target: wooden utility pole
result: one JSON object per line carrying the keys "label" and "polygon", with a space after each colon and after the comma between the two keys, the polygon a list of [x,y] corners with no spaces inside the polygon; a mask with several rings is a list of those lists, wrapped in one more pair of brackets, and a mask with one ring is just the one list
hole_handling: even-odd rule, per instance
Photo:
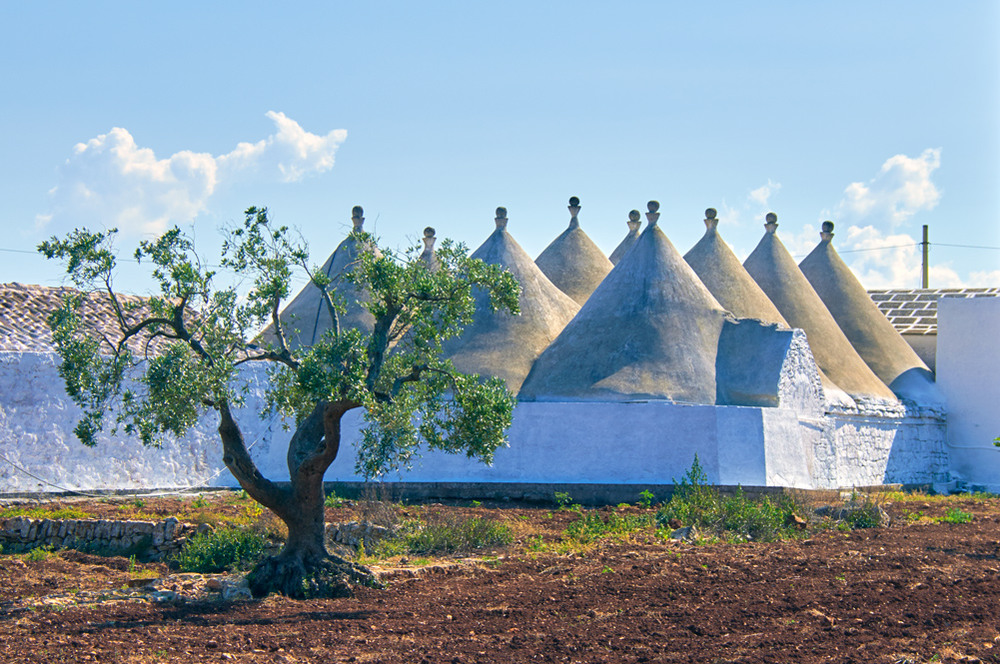
{"label": "wooden utility pole", "polygon": [[922,249],[922,289],[929,289],[929,253],[928,230],[928,225],[923,225],[922,230],[923,230]]}

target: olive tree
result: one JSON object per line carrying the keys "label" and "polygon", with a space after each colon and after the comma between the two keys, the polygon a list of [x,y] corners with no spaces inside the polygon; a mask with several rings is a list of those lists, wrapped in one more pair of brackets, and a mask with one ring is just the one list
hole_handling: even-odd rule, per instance
{"label": "olive tree", "polygon": [[[113,333],[87,325],[80,313],[82,295],[69,296],[49,318],[68,394],[84,411],[75,431],[84,445],[94,445],[101,429],[137,436],[145,445],[159,445],[165,436],[181,436],[201,418],[215,412],[225,464],[246,493],[280,517],[287,526],[288,538],[279,554],[260,563],[249,575],[252,592],[259,597],[274,590],[293,597],[348,594],[351,584],[371,581],[366,569],[328,553],[324,543],[324,474],[339,454],[342,417],[351,409],[364,409],[365,421],[357,451],[358,470],[369,477],[407,465],[420,445],[491,462],[511,422],[514,399],[499,378],[462,374],[442,354],[442,341],[460,333],[474,316],[474,288],[488,291],[493,308],[518,313],[518,286],[510,273],[468,256],[464,246],[443,241],[433,268],[420,259],[417,247],[405,251],[377,250],[375,238],[357,230],[353,236],[361,251],[344,278],[353,283],[375,321],[372,331],[341,327],[339,316],[346,304],[326,276],[310,265],[306,245],[286,228],[270,222],[266,208],[250,207],[242,224],[226,231],[220,266],[243,276],[242,288],[217,286],[218,276],[201,263],[190,238],[175,227],[154,241],[141,241],[133,257],[150,268],[159,292],[142,300],[122,296],[116,287],[115,231],[96,232],[80,229],[38,245],[40,253],[63,262],[70,280],[82,292],[99,292],[113,310]],[[251,457],[234,410],[246,399],[240,370],[257,362],[269,366],[266,399],[270,411],[282,414],[293,430],[287,452],[289,482],[276,482],[264,477]],[[296,270],[304,270],[334,322],[314,346],[295,348],[286,343],[289,330],[279,314]],[[255,340],[254,333],[268,323],[273,327],[267,341]]]}

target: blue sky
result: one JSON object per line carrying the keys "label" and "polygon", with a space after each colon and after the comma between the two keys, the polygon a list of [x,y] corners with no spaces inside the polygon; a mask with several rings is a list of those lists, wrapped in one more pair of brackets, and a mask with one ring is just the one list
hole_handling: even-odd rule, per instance
{"label": "blue sky", "polygon": [[[1000,2],[634,3],[198,3],[0,3],[5,38],[0,44],[0,194],[3,198],[0,281],[59,285],[60,267],[30,253],[39,241],[81,225],[120,228],[122,248],[174,223],[193,231],[206,258],[217,260],[219,227],[238,220],[247,205],[267,205],[277,221],[299,228],[321,263],[348,231],[351,206],[364,205],[368,227],[391,246],[408,246],[427,224],[475,249],[492,231],[495,206],[508,207],[511,232],[533,257],[567,226],[569,196],[582,198],[581,226],[609,254],[625,234],[628,211],[654,198],[661,202],[661,226],[682,253],[701,237],[705,207],[718,207],[721,233],[742,259],[761,237],[764,212],[776,211],[785,244],[800,258],[815,245],[822,220],[835,221],[837,247],[868,288],[919,286],[921,224],[931,226],[931,286],[1000,286],[1000,251],[943,245],[1000,246]],[[140,293],[147,284],[125,264],[119,283]]]}

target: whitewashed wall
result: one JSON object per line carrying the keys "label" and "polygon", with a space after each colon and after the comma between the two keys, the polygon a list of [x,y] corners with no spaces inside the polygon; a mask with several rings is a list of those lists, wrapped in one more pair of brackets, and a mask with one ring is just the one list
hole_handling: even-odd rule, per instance
{"label": "whitewashed wall", "polygon": [[[199,425],[181,440],[167,440],[161,449],[143,447],[137,440],[125,437],[102,435],[97,446],[88,449],[72,433],[81,413],[66,394],[57,370],[59,359],[55,354],[0,352],[0,457],[0,492],[10,492],[103,489],[122,489],[186,487],[202,484],[228,486],[234,483],[221,461],[221,446],[216,429],[218,422],[214,413],[208,413]],[[267,457],[274,436],[285,436],[277,422],[263,421],[254,414],[260,410],[260,401],[252,396],[238,415],[246,423],[245,434],[255,456]],[[259,386],[262,372],[247,372],[248,380]]]}
{"label": "whitewashed wall", "polygon": [[993,438],[1000,436],[1000,298],[944,298],[939,299],[936,371],[937,382],[947,401],[948,411],[948,443],[954,476],[971,484],[982,486],[993,492],[1000,492],[1000,450],[992,445]]}
{"label": "whitewashed wall", "polygon": [[[799,388],[777,408],[670,404],[665,402],[602,403],[522,403],[517,406],[509,447],[499,451],[491,468],[462,457],[433,452],[423,455],[410,473],[389,475],[383,479],[408,481],[667,484],[684,476],[696,453],[712,482],[731,485],[824,488],[897,482],[938,482],[947,473],[943,419],[940,412],[874,408],[825,415],[816,392]],[[64,489],[187,487],[201,484],[227,486],[236,484],[222,464],[216,416],[210,412],[199,427],[180,441],[170,441],[160,450],[143,448],[136,440],[105,436],[95,448],[85,448],[72,433],[80,412],[67,398],[56,370],[57,356],[46,354],[0,353],[0,456],[0,492],[56,490],[19,470],[15,465]],[[288,434],[277,419],[260,420],[262,373],[248,372],[247,378],[257,391],[236,415],[264,475],[277,480],[288,478],[285,456]],[[327,480],[355,480],[353,443],[357,440],[363,413],[354,410],[346,416],[342,452],[327,474]]]}

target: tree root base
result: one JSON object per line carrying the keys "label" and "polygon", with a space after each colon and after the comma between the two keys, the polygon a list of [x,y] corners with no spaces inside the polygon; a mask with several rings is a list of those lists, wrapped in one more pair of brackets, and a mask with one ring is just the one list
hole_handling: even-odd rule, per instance
{"label": "tree root base", "polygon": [[263,597],[275,592],[296,599],[351,597],[355,586],[380,587],[382,583],[365,567],[334,555],[298,555],[285,553],[263,560],[246,576],[253,597]]}

